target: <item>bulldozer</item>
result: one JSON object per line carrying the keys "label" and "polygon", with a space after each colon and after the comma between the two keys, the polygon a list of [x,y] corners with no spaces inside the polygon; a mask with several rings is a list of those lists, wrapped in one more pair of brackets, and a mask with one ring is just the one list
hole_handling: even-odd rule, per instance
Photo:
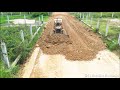
{"label": "bulldozer", "polygon": [[62,20],[63,19],[56,18],[58,19],[54,19],[54,30],[53,31],[55,35],[55,33],[59,33],[63,34],[63,33]]}
{"label": "bulldozer", "polygon": [[65,34],[66,36],[66,33],[64,29],[63,28],[62,23],[62,19],[61,18],[58,18],[54,19],[54,27],[53,34]]}
{"label": "bulldozer", "polygon": [[[61,18],[56,18],[55,17],[54,22],[53,30],[50,30],[50,35],[47,35],[47,39],[45,40],[48,44],[49,43],[53,44],[58,45],[62,43],[70,43],[71,44],[72,43],[69,38],[69,36],[63,28],[63,27],[62,23],[63,25],[62,20]],[[47,46],[48,49],[50,46]]]}

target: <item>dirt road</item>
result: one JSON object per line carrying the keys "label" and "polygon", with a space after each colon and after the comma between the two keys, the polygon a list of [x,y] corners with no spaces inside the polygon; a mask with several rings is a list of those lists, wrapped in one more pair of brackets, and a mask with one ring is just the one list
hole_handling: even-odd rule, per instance
{"label": "dirt road", "polygon": [[[37,46],[34,50],[31,56],[23,68],[21,76],[23,78],[77,78],[75,77],[81,78],[85,77],[88,78],[93,77],[91,78],[98,77],[119,77],[120,75],[120,65],[119,67],[120,62],[119,57],[114,54],[108,50],[104,49],[106,48],[100,37],[100,36],[97,35],[90,30],[84,28],[82,23],[78,21],[67,13],[63,12],[56,12],[55,14],[54,12],[48,23],[46,26],[46,28],[43,33],[41,37],[36,44]],[[63,19],[63,27],[68,35],[69,35],[69,39],[62,35],[60,36],[52,36],[51,38],[50,33],[52,32],[53,28],[53,22],[54,18],[55,18],[59,17]]]}
{"label": "dirt road", "polygon": [[[95,58],[95,57],[98,52],[99,51],[105,49],[105,45],[104,44],[100,38],[101,37],[97,35],[90,30],[84,28],[82,23],[81,23],[73,17],[71,16],[67,13],[53,13],[53,14],[47,25],[45,30],[43,34],[39,40],[38,43],[43,52],[44,53],[53,55],[56,54],[60,54],[65,55],[66,60],[67,59],[74,60],[89,60]],[[54,18],[62,18],[63,20],[63,27],[66,32],[69,36],[69,38],[65,37],[65,35],[56,35],[50,36],[51,32],[53,32],[54,22]]]}

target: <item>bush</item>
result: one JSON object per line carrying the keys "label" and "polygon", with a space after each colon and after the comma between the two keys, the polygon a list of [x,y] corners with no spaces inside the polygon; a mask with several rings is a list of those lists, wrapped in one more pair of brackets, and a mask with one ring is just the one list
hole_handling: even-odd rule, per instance
{"label": "bush", "polygon": [[117,50],[119,46],[117,45],[119,44],[113,43],[110,45],[109,44],[109,49],[113,51],[113,50]]}
{"label": "bush", "polygon": [[16,66],[12,69],[7,69],[1,59],[0,62],[0,78],[12,78],[17,76],[15,75],[18,71],[19,67],[17,66]]}
{"label": "bush", "polygon": [[37,17],[41,15],[47,16],[49,14],[46,12],[32,12],[31,15],[32,13],[31,18],[33,18]]}
{"label": "bush", "polygon": [[111,41],[106,41],[106,42],[108,49],[112,50],[111,51],[116,50],[120,47],[119,46],[116,40],[114,43]]}

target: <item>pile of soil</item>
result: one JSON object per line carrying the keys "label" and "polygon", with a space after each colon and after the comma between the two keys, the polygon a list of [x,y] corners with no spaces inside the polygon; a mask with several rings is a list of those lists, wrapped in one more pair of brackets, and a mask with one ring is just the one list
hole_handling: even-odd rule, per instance
{"label": "pile of soil", "polygon": [[47,38],[45,40],[46,43],[50,43],[54,45],[55,45],[58,44],[56,45],[66,43],[68,44],[71,44],[72,42],[69,37],[68,35],[60,34],[54,34],[50,35],[47,35]]}
{"label": "pile of soil", "polygon": [[[98,51],[102,50],[106,48],[104,43],[102,41],[100,37],[101,36],[99,36],[87,28],[87,31],[84,27],[83,24],[70,15],[65,13],[60,14],[60,12],[56,13],[53,13],[53,15],[46,26],[46,27],[41,37],[37,42],[41,49],[42,49],[43,53],[52,55],[55,54],[60,54],[65,55],[66,59],[71,60],[91,60],[95,57],[98,52]],[[63,27],[67,34],[68,35],[60,34],[56,34],[50,35],[50,32],[52,32],[54,25],[54,18],[58,17],[57,18],[59,17],[63,19]]]}

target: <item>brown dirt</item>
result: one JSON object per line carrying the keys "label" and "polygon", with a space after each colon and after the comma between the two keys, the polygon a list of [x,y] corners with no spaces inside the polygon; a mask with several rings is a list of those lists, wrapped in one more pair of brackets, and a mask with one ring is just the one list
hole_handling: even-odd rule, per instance
{"label": "brown dirt", "polygon": [[[108,50],[103,50],[99,52],[98,53],[94,59],[90,61],[73,61],[67,60],[66,61],[65,56],[59,54],[53,55],[47,55],[42,53],[38,55],[40,57],[36,59],[36,62],[30,75],[27,76],[31,76],[28,78],[116,78],[120,77],[120,66],[119,68],[120,62],[118,61],[120,61],[119,57],[118,57],[113,53]],[[26,66],[31,68],[33,66],[29,65],[26,65]],[[24,75],[23,78],[25,78]],[[27,72],[29,71],[25,71]],[[26,73],[28,74],[30,73]],[[31,61],[32,63],[32,60]]]}
{"label": "brown dirt", "polygon": [[[67,13],[61,12],[63,13],[57,12],[55,14],[54,12],[48,23],[41,37],[38,41],[38,45],[39,45],[43,52],[43,53],[52,55],[55,54],[61,54],[65,55],[66,59],[71,60],[91,60],[95,57],[98,52],[99,51],[105,49],[105,45],[102,41],[100,37],[94,33],[89,29],[89,30],[84,28],[82,23],[80,22],[75,18]],[[63,19],[63,27],[66,32],[69,36],[69,37],[65,35],[60,35],[58,34],[49,36],[52,31],[54,26],[54,18],[55,18],[59,17]]]}
{"label": "brown dirt", "polygon": [[[53,13],[53,15],[49,21],[44,32],[43,31],[42,37],[38,41],[36,45],[34,50],[29,58],[25,64],[25,65],[23,68],[21,76],[23,78],[96,78],[94,77],[101,78],[113,78],[120,77],[120,69],[119,64],[120,66],[120,60],[118,56],[108,50],[102,50],[106,47],[105,46],[99,36],[94,33],[88,29],[84,28],[82,23],[78,21],[67,13]],[[53,18],[59,15],[58,14],[63,18],[64,28],[69,36],[70,37],[68,37],[64,35],[58,35],[60,34],[50,36],[50,33],[53,29]],[[79,61],[72,61],[71,59],[75,60],[79,59]],[[92,60],[90,61],[80,61],[82,60]],[[71,60],[69,60],[65,59],[67,58]],[[80,52],[81,49],[81,54]],[[60,55],[63,54],[65,55]]]}

